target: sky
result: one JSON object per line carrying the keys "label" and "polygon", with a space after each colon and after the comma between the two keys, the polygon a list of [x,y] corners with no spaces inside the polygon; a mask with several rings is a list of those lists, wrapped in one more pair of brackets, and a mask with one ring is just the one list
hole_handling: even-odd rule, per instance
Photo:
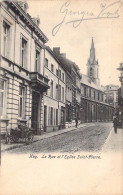
{"label": "sky", "polygon": [[90,53],[91,42],[93,37],[96,54],[96,59],[98,59],[99,65],[99,71],[100,83],[101,85],[114,84],[120,86],[119,78],[119,72],[117,69],[123,60],[123,1],[121,0],[76,0],[67,1],[57,0],[47,1],[43,0],[39,1],[29,0],[28,3],[28,13],[33,17],[40,17],[40,28],[49,40],[46,45],[50,46],[51,48],[56,47],[60,47],[61,53],[66,53],[67,58],[75,62],[79,67],[82,74],[86,74],[86,66]]}

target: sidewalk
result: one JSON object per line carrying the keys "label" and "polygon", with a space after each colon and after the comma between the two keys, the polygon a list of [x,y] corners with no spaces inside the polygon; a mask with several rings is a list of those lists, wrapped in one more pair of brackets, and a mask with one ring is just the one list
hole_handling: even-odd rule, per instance
{"label": "sidewalk", "polygon": [[[49,138],[55,136],[65,133],[66,133],[68,132],[76,129],[76,127],[71,127],[69,128],[60,130],[53,132],[47,133],[40,135],[35,135],[33,141],[34,142],[40,141],[40,140]],[[13,142],[9,144],[7,144],[6,145],[5,140],[1,140],[1,152],[7,151],[12,149],[21,147],[26,144],[25,143],[24,141],[19,143],[20,142],[16,143],[13,143]],[[93,125],[92,124],[94,123],[87,123],[85,124],[81,124],[77,127],[80,128],[86,126],[89,124]]]}
{"label": "sidewalk", "polygon": [[122,128],[118,129],[120,128],[117,129],[117,134],[114,133],[114,128],[112,128],[112,129],[107,140],[106,141],[102,149],[103,152],[118,152],[123,150],[123,130]]}

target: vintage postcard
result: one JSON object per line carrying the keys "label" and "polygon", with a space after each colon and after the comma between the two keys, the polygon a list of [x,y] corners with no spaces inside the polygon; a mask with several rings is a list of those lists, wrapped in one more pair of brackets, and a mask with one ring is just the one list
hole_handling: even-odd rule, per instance
{"label": "vintage postcard", "polygon": [[0,15],[1,21],[0,40],[0,125],[1,147],[0,195],[60,195],[87,195],[123,195],[123,189],[122,185],[123,177],[123,0],[37,0],[13,1],[0,1]]}

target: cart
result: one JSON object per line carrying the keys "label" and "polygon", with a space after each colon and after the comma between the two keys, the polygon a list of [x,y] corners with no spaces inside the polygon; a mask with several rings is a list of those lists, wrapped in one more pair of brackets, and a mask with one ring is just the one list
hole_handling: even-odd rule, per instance
{"label": "cart", "polygon": [[18,124],[18,127],[14,128],[16,129],[11,129],[10,132],[10,137],[9,135],[10,141],[17,142],[18,142],[19,139],[24,139],[26,144],[32,143],[33,141],[33,136],[34,138],[33,133],[33,131],[25,125],[21,124]]}

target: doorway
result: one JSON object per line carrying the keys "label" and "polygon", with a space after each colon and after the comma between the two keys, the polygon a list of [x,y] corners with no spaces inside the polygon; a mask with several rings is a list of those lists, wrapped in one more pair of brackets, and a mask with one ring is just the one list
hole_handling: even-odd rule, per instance
{"label": "doorway", "polygon": [[40,129],[40,93],[33,91],[32,94],[32,118],[31,125],[35,132],[37,134]]}
{"label": "doorway", "polygon": [[44,106],[44,132],[46,132],[47,122],[47,106]]}
{"label": "doorway", "polygon": [[61,108],[61,123],[62,129],[65,128],[65,109],[63,108]]}

